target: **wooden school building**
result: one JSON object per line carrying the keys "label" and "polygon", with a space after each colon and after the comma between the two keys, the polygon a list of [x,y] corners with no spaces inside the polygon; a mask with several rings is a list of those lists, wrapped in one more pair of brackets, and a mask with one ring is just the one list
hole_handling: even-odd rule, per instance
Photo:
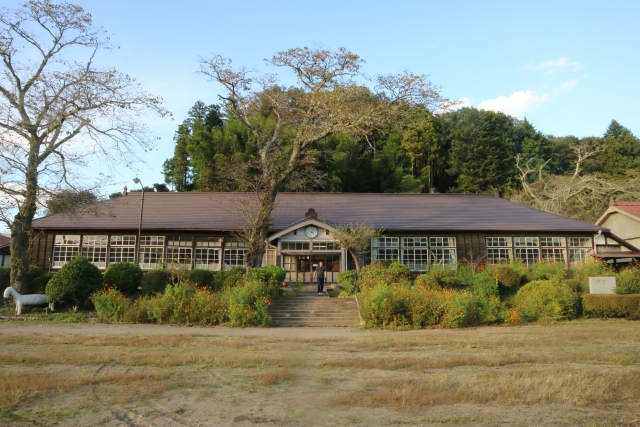
{"label": "wooden school building", "polygon": [[[353,268],[352,259],[334,242],[336,225],[364,223],[384,230],[384,237],[372,239],[370,252],[361,255],[365,263],[381,260],[398,260],[417,272],[435,268],[453,268],[463,259],[500,264],[516,258],[528,264],[541,260],[555,260],[570,265],[590,258],[598,252],[597,237],[604,235],[613,238],[608,229],[510,202],[493,195],[477,194],[386,194],[352,193],[280,193],[277,198],[266,246],[264,263],[278,265],[287,271],[287,280],[311,281],[314,268],[322,260],[328,268],[327,282],[334,282],[339,271]],[[84,256],[101,269],[119,261],[136,262],[145,270],[176,267],[217,271],[243,265],[247,245],[236,236],[247,224],[243,215],[251,206],[251,199],[244,193],[145,193],[143,204],[141,193],[128,193],[120,197],[102,202],[92,212],[52,215],[34,220],[35,232],[30,254],[33,262],[48,271],[55,271],[76,256]]]}

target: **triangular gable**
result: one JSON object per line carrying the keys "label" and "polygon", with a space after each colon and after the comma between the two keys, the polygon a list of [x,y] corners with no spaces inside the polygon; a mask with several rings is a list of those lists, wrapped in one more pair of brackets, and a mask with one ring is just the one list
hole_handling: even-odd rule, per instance
{"label": "triangular gable", "polygon": [[608,217],[615,213],[617,213],[622,214],[622,215],[632,219],[640,222],[640,217],[638,217],[626,211],[615,206],[610,206],[605,212],[596,222],[595,225],[596,225],[600,226]]}
{"label": "triangular gable", "polygon": [[331,232],[338,232],[335,228],[328,224],[320,220],[312,218],[307,218],[294,223],[277,233],[267,238],[267,241],[270,242],[283,236],[293,231],[307,226],[312,225],[329,230]]}

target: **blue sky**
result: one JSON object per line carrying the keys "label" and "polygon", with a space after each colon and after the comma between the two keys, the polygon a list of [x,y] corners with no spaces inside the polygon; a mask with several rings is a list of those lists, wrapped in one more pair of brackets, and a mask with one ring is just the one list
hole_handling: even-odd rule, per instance
{"label": "blue sky", "polygon": [[78,1],[112,36],[112,41],[120,49],[100,55],[99,61],[135,77],[146,90],[165,99],[167,108],[173,112],[175,120],[151,118],[146,121],[160,138],[156,151],[145,153],[147,165],[140,165],[137,173],[122,167],[113,178],[114,184],[104,192],[119,191],[125,183],[132,188],[131,178],[138,173],[144,183],[162,182],[161,165],[165,159],[172,156],[174,131],[195,101],[218,103],[216,86],[197,74],[199,56],[207,57],[218,53],[233,59],[236,64],[263,66],[262,60],[280,50],[317,43],[331,49],[345,47],[367,60],[364,71],[370,74],[395,73],[404,69],[429,75],[434,83],[441,85],[444,96],[463,100],[466,104],[487,109],[497,109],[521,118],[526,116],[539,131],[556,135],[602,135],[611,119],[616,119],[639,136],[640,54],[640,1],[626,1],[387,1],[242,1],[88,1]]}

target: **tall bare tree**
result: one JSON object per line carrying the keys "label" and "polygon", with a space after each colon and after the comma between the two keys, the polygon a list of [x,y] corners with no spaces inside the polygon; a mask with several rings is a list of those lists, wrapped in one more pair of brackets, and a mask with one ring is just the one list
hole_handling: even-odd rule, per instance
{"label": "tall bare tree", "polygon": [[[332,134],[347,133],[363,138],[404,113],[408,106],[421,106],[430,110],[445,109],[449,101],[440,96],[440,88],[432,84],[427,77],[406,71],[398,75],[386,75],[369,78],[360,71],[363,61],[359,56],[343,48],[334,51],[304,47],[279,52],[265,62],[269,65],[288,70],[292,73],[295,83],[289,87],[279,83],[276,74],[258,73],[245,67],[233,68],[230,60],[218,55],[201,61],[201,72],[222,87],[223,93],[219,96],[225,103],[227,112],[238,118],[247,128],[255,141],[257,152],[256,172],[261,175],[259,192],[262,196],[256,198],[257,211],[250,234],[247,262],[250,266],[261,266],[272,211],[277,195],[296,172],[314,165],[311,154],[316,142]],[[368,87],[354,80],[373,83]]]}
{"label": "tall bare tree", "polygon": [[110,162],[117,161],[119,155],[126,154],[130,162],[138,148],[148,149],[152,140],[148,131],[139,118],[149,111],[162,115],[167,114],[161,99],[148,94],[130,77],[114,69],[97,65],[95,61],[98,52],[112,48],[104,30],[93,25],[91,16],[79,6],[67,3],[53,3],[48,0],[32,0],[14,9],[0,8],[0,162],[0,186],[1,206],[0,217],[11,229],[11,284],[20,292],[25,292],[27,280],[29,236],[33,218],[42,197],[61,186],[74,187],[68,179],[70,171],[88,155],[102,155]]}

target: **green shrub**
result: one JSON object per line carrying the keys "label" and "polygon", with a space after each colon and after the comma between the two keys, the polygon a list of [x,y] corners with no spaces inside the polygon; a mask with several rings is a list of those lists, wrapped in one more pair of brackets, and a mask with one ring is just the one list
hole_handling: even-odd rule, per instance
{"label": "green shrub", "polygon": [[425,287],[417,286],[412,289],[413,292],[409,301],[410,305],[410,312],[411,322],[414,328],[419,328],[435,326],[441,324],[445,309],[444,305],[445,299],[443,290],[435,287]]}
{"label": "green shrub", "polygon": [[142,278],[141,283],[141,289],[144,294],[151,294],[164,291],[166,287],[171,281],[171,275],[166,271],[162,269],[155,269],[145,273]]}
{"label": "green shrub", "polygon": [[640,294],[640,270],[634,268],[630,268],[622,271],[616,275],[616,294]]}
{"label": "green shrub", "polygon": [[494,267],[490,270],[490,274],[496,278],[500,286],[507,288],[511,288],[515,287],[520,284],[520,273],[515,270],[509,266],[503,265],[499,265]]}
{"label": "green shrub", "polygon": [[263,282],[256,280],[247,280],[243,285],[230,288],[225,292],[228,297],[228,320],[232,326],[269,326],[273,321],[267,311],[268,306],[271,300],[272,292]]}
{"label": "green shrub", "polygon": [[209,288],[213,285],[214,276],[213,272],[203,269],[196,269],[190,272],[189,281],[194,284],[200,287],[205,287]]}
{"label": "green shrub", "polygon": [[438,269],[431,269],[428,273],[422,274],[416,277],[415,283],[419,286],[426,288],[454,288],[462,285],[455,271]]}
{"label": "green shrub", "polygon": [[0,287],[3,293],[6,288],[11,286],[10,283],[10,277],[11,267],[7,266],[3,267],[0,267]]}
{"label": "green shrub", "polygon": [[30,293],[35,294],[45,294],[46,286],[53,276],[53,273],[48,273],[37,277],[30,282]]}
{"label": "green shrub", "polygon": [[217,272],[214,277],[213,289],[217,290],[222,289],[226,289],[235,286],[243,279],[246,274],[246,269],[242,267],[234,267],[229,270]]}
{"label": "green shrub", "polygon": [[563,280],[567,278],[568,273],[564,262],[546,262],[542,261],[534,264],[531,270],[527,274],[528,281],[545,280]]}
{"label": "green shrub", "polygon": [[47,284],[45,290],[48,300],[57,304],[66,304],[71,303],[76,310],[82,302],[88,298],[93,293],[103,287],[103,278],[101,273],[97,267],[89,262],[86,258],[76,257],[64,265],[51,279]]}
{"label": "green shrub", "polygon": [[498,280],[493,276],[485,271],[477,273],[473,278],[473,281],[470,287],[470,291],[475,295],[483,299],[486,296],[493,296],[498,297]]}
{"label": "green shrub", "polygon": [[444,314],[442,320],[441,325],[448,328],[457,328],[477,325],[480,321],[481,316],[478,310],[477,297],[469,292],[465,291],[449,291],[444,300]]}
{"label": "green shrub", "polygon": [[270,265],[268,266],[257,268],[253,268],[248,271],[244,280],[240,279],[240,283],[247,281],[260,281],[266,288],[270,296],[278,296],[282,289],[282,283],[286,276],[286,271],[277,266]]}
{"label": "green shrub", "polygon": [[411,323],[410,306],[411,290],[408,286],[398,285],[387,285],[382,283],[372,288],[365,288],[362,294],[362,298],[363,308],[362,313],[368,325],[373,326],[382,326],[405,327]]}
{"label": "green shrub", "polygon": [[632,319],[640,319],[640,295],[636,294],[630,295],[615,295],[593,294],[587,294],[582,297],[583,314],[587,317],[603,318],[622,317]]}
{"label": "green shrub", "polygon": [[612,265],[600,260],[593,259],[586,262],[573,266],[570,271],[572,278],[581,280],[582,283],[588,283],[590,277],[610,277],[616,275]]}
{"label": "green shrub", "polygon": [[520,289],[516,295],[515,301],[518,310],[522,315],[525,321],[550,320],[560,320],[575,318],[577,302],[577,294],[571,290],[569,286],[562,282],[546,281],[532,281]]}
{"label": "green shrub", "polygon": [[97,311],[98,315],[101,320],[116,322],[122,320],[130,305],[130,301],[125,297],[121,291],[111,286],[110,288],[101,290],[94,293],[91,296],[92,301]]}
{"label": "green shrub", "polygon": [[43,269],[36,265],[30,265],[28,271],[27,275],[30,282],[35,279],[39,277],[44,275],[45,273]]}
{"label": "green shrub", "polygon": [[354,295],[358,292],[357,285],[357,274],[355,270],[346,270],[338,273],[337,278],[338,283],[342,292],[347,295]]}
{"label": "green shrub", "polygon": [[106,269],[104,275],[104,284],[109,287],[114,287],[121,292],[127,295],[132,295],[137,293],[143,277],[143,273],[140,267],[136,264],[125,262],[117,262],[119,263],[110,264]]}
{"label": "green shrub", "polygon": [[574,278],[570,279],[566,279],[563,281],[572,291],[577,293],[580,294],[585,293],[589,293],[589,287],[588,283],[584,282],[580,279]]}
{"label": "green shrub", "polygon": [[387,266],[380,262],[376,262],[376,263],[368,265],[362,268],[360,275],[359,286],[361,290],[366,289],[373,289],[380,285],[388,285],[405,283],[409,283],[412,276],[412,274],[408,267],[395,261]]}

